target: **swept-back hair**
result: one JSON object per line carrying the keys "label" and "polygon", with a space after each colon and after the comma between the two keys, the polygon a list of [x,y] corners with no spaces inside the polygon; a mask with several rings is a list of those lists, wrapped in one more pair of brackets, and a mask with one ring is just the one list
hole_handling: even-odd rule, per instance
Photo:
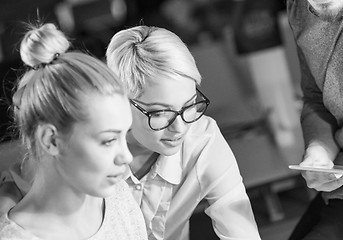
{"label": "swept-back hair", "polygon": [[172,77],[177,75],[194,80],[199,85],[201,81],[201,76],[196,66],[194,58],[185,44],[177,35],[165,29],[157,27],[141,26],[137,26],[129,29],[121,30],[113,36],[107,49],[106,54],[107,65],[118,75],[129,93],[130,98],[135,98],[141,95],[145,85],[149,79],[157,79],[159,75]]}

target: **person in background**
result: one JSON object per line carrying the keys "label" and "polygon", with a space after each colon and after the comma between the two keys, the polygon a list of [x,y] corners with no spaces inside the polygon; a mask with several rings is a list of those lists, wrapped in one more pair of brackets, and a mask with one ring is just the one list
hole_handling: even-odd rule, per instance
{"label": "person in background", "polygon": [[126,143],[126,134],[132,122],[132,116],[128,99],[117,77],[103,62],[89,55],[76,51],[69,51],[70,43],[65,35],[52,24],[44,24],[32,25],[22,40],[20,47],[21,59],[29,69],[21,77],[13,97],[15,121],[20,131],[20,135],[28,151],[25,162],[30,164],[21,167],[31,186],[23,198],[0,217],[0,239],[100,239],[124,239],[141,240],[148,239],[143,217],[138,205],[133,198],[126,183],[123,179],[132,158]]}
{"label": "person in background", "polygon": [[[343,48],[343,39],[342,35],[343,21],[342,0],[287,0],[287,10],[289,23],[294,35],[302,72],[301,84],[304,96],[304,103],[301,116],[301,121],[305,145],[305,151],[304,158],[300,165],[304,166],[332,168],[334,164],[343,165],[342,153],[343,141],[343,133],[342,126],[343,122],[342,93],[343,59],[341,55]],[[343,188],[343,177],[329,173],[323,173],[304,171],[302,174],[307,183],[308,187],[313,188],[320,192],[313,200],[294,230],[289,239],[323,239],[330,240],[343,238]]]}
{"label": "person in background", "polygon": [[189,220],[197,206],[202,200],[207,201],[208,205],[205,212],[212,220],[214,230],[220,239],[260,240],[259,234],[249,199],[246,193],[235,157],[223,136],[215,120],[204,115],[210,101],[200,90],[201,77],[192,54],[182,40],[174,33],[163,28],[142,25],[119,31],[114,35],[109,44],[106,53],[107,64],[118,76],[129,95],[133,119],[131,128],[127,135],[128,146],[133,156],[129,171],[125,177],[133,195],[140,207],[144,217],[147,229],[148,239],[183,240],[189,239]]}

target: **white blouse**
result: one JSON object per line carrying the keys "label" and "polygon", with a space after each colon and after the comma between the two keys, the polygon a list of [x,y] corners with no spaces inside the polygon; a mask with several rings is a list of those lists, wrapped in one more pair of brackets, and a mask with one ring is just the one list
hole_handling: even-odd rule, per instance
{"label": "white blouse", "polygon": [[214,230],[220,239],[251,240],[259,240],[260,238],[249,199],[242,181],[236,160],[229,146],[220,131],[214,119],[204,116],[199,120],[192,124],[180,152],[172,156],[160,156],[148,174],[139,180],[130,171],[127,175],[127,181],[136,200],[139,204],[145,218],[149,240],[185,240],[189,239],[189,220],[194,210],[202,199],[206,199],[210,206],[204,211],[212,220]]}

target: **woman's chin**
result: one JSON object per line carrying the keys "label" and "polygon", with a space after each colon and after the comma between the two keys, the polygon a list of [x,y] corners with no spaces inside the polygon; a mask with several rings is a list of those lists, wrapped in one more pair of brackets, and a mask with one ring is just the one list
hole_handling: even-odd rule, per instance
{"label": "woman's chin", "polygon": [[182,145],[177,145],[179,146],[169,147],[167,148],[165,147],[159,152],[160,154],[166,156],[170,156],[174,155],[180,151]]}

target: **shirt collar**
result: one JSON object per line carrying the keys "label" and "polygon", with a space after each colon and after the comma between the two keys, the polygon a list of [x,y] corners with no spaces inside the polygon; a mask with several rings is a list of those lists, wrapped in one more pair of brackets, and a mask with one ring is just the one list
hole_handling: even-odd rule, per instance
{"label": "shirt collar", "polygon": [[169,156],[159,156],[154,168],[157,174],[169,183],[177,185],[181,182],[182,174],[182,159],[181,157],[182,151],[178,151],[176,154]]}
{"label": "shirt collar", "polygon": [[130,168],[131,167],[127,167],[127,169],[124,175],[124,179],[128,180],[130,178],[134,184],[139,184],[140,182],[133,174]]}
{"label": "shirt collar", "polygon": [[[150,171],[154,175],[158,174],[159,176],[169,183],[177,185],[181,182],[182,174],[182,164],[181,151],[180,151],[175,154],[171,156],[165,156],[159,155],[159,156],[155,164]],[[124,175],[124,179],[132,178],[131,179],[134,184],[138,184],[140,182],[133,174],[130,168],[128,167],[126,172]]]}

